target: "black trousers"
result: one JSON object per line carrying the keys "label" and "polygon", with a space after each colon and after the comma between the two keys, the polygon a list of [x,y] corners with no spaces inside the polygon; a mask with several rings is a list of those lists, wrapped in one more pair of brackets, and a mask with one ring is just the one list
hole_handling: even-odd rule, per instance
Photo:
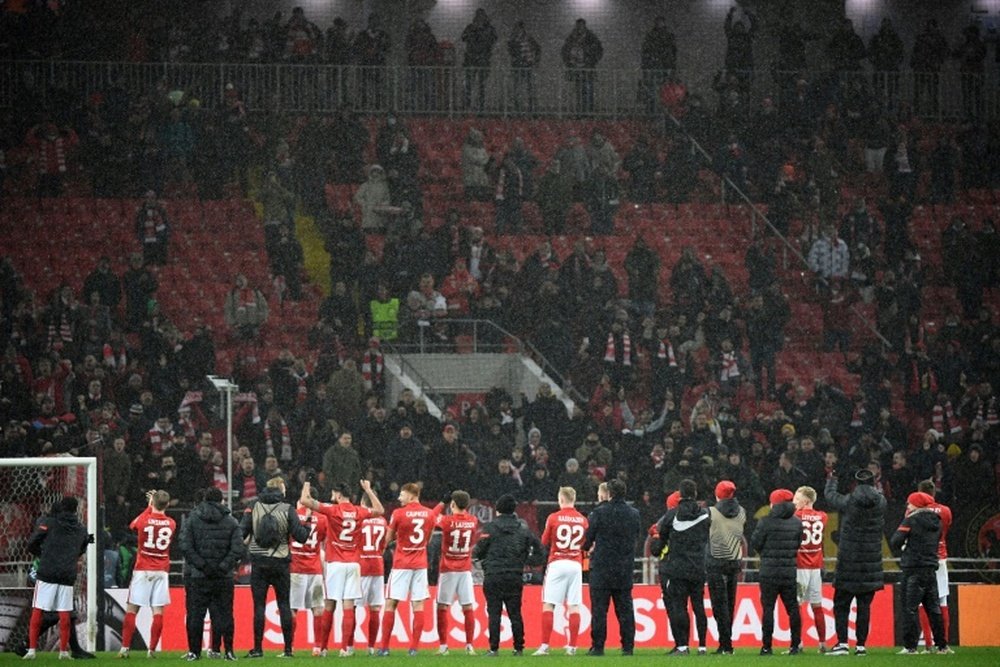
{"label": "black trousers", "polygon": [[597,588],[591,587],[590,591],[592,612],[592,626],[591,631],[592,647],[596,649],[603,649],[607,638],[607,616],[610,604],[613,600],[615,614],[619,625],[621,646],[623,651],[632,651],[634,647],[635,631],[635,624],[632,591],[632,585],[622,588]]}
{"label": "black trousers", "polygon": [[483,590],[487,605],[490,651],[499,651],[501,618],[503,609],[506,608],[511,625],[514,650],[524,650],[524,627],[521,610],[523,581],[520,573],[505,573],[494,575],[486,575],[484,579]]}
{"label": "black trousers", "polygon": [[258,651],[262,649],[267,591],[269,587],[273,587],[279,612],[285,651],[292,652],[293,636],[293,617],[290,605],[290,563],[286,560],[267,558],[257,558],[252,561],[250,584],[254,608],[253,630],[254,634],[254,649]]}
{"label": "black trousers", "polygon": [[765,582],[760,583],[760,593],[762,608],[762,647],[771,649],[774,625],[774,613],[777,599],[780,598],[789,618],[791,647],[797,647],[801,642],[801,619],[800,610],[797,598],[797,590],[795,582],[784,584],[772,584]]}
{"label": "black trousers", "polygon": [[688,615],[688,600],[695,616],[696,627],[700,646],[705,646],[707,639],[707,621],[704,605],[704,582],[675,578],[670,580],[663,594],[672,633],[677,647],[684,647],[689,645],[690,639],[690,619]]}
{"label": "black trousers", "polygon": [[835,625],[838,643],[848,644],[848,625],[851,602],[856,599],[857,608],[856,615],[856,637],[858,646],[865,646],[870,627],[870,609],[874,594],[874,590],[862,593],[855,593],[835,588],[834,599],[834,609]]}
{"label": "black trousers", "polygon": [[707,581],[714,617],[718,625],[719,641],[720,648],[727,650],[732,650],[732,621],[735,609],[738,578],[741,567],[740,561],[723,561],[715,560],[707,575]]}
{"label": "black trousers", "polygon": [[906,648],[915,649],[919,643],[920,627],[918,613],[920,605],[924,606],[930,623],[935,645],[942,649],[948,644],[947,639],[944,635],[943,619],[939,603],[935,568],[903,569],[904,612],[903,610],[904,626],[903,643]]}
{"label": "black trousers", "polygon": [[210,615],[213,635],[218,633],[227,651],[233,651],[234,620],[233,615],[234,583],[232,577],[218,578],[193,578],[189,580],[186,595],[188,607],[188,615],[186,624],[189,652],[200,655],[201,653],[204,618],[207,610]]}

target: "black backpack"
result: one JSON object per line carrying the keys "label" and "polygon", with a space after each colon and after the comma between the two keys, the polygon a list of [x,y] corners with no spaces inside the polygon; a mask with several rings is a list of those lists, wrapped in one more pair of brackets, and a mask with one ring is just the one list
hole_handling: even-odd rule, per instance
{"label": "black backpack", "polygon": [[278,548],[282,542],[282,534],[279,523],[274,513],[282,504],[278,503],[263,511],[264,512],[258,518],[253,531],[254,539],[260,548],[273,550]]}

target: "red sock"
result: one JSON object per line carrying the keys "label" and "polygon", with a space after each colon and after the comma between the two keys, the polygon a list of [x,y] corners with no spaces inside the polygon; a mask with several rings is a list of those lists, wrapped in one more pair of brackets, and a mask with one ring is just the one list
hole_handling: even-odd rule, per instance
{"label": "red sock", "polygon": [[447,645],[449,608],[445,607],[438,607],[436,613],[437,629],[440,645]]}
{"label": "red sock", "polygon": [[949,644],[950,617],[949,609],[947,605],[943,605],[941,608],[943,627],[944,632],[943,643],[945,644]]}
{"label": "red sock", "polygon": [[814,623],[818,639],[818,644],[821,646],[825,644],[826,637],[825,636],[825,631],[826,627],[824,614],[821,606],[813,606]]}
{"label": "red sock", "polygon": [[381,649],[388,649],[389,644],[395,622],[395,618],[396,614],[395,610],[390,610],[386,609],[383,613],[381,624]]}
{"label": "red sock", "polygon": [[123,620],[122,635],[122,647],[127,649],[131,648],[131,644],[136,622],[136,613],[132,612],[127,612]]}
{"label": "red sock", "polygon": [[343,636],[343,644],[344,648],[348,648],[353,647],[354,641],[354,635],[356,624],[355,610],[353,607],[349,608],[343,608],[342,628]]}
{"label": "red sock", "polygon": [[323,613],[317,614],[314,613],[312,618],[313,622],[314,646],[319,647],[321,646],[321,640],[323,629],[323,619],[324,615]]}
{"label": "red sock", "polygon": [[34,608],[30,619],[29,630],[29,637],[28,648],[32,649],[36,649],[41,628],[43,613],[42,609]]}
{"label": "red sock", "polygon": [[921,605],[918,609],[920,626],[923,634],[924,642],[925,646],[929,648],[933,645],[932,632],[929,621],[929,618],[924,607]]}
{"label": "red sock", "polygon": [[576,647],[580,628],[580,613],[570,613],[568,616],[568,623],[569,645],[571,647]]}
{"label": "red sock", "polygon": [[464,626],[466,638],[466,644],[470,645],[473,644],[475,632],[475,616],[472,608],[467,608],[463,610],[464,622]]}
{"label": "red sock", "polygon": [[155,651],[160,642],[163,626],[163,614],[155,614],[152,619],[149,649]]}
{"label": "red sock", "polygon": [[69,611],[58,611],[59,621],[60,647],[60,652],[67,652],[69,648],[69,637],[71,620]]}
{"label": "red sock", "polygon": [[554,612],[550,610],[543,610],[542,614],[541,629],[541,644],[549,645],[554,623]]}
{"label": "red sock", "polygon": [[378,611],[377,609],[369,608],[368,619],[368,644],[369,648],[375,648],[377,641],[380,621]]}
{"label": "red sock", "polygon": [[412,650],[416,650],[419,646],[425,623],[425,610],[413,611],[412,635],[409,647]]}
{"label": "red sock", "polygon": [[328,646],[329,639],[332,628],[333,620],[333,611],[324,611],[322,618],[321,633],[318,641],[321,649],[325,650]]}

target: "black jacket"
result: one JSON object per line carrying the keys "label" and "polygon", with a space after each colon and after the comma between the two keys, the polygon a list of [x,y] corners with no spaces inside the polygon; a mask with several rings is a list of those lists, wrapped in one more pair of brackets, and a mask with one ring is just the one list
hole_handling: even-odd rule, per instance
{"label": "black jacket", "polygon": [[231,577],[245,550],[239,523],[231,514],[229,508],[219,503],[206,501],[193,508],[183,523],[180,533],[180,547],[185,559],[189,575],[193,578],[222,578]]}
{"label": "black jacket", "polygon": [[938,568],[938,547],[941,531],[941,522],[940,515],[930,509],[923,508],[916,510],[904,518],[902,522],[890,539],[889,544],[894,551],[901,551],[900,568],[905,569]]}
{"label": "black jacket", "polygon": [[772,507],[770,514],[759,521],[751,537],[751,547],[761,555],[760,571],[760,581],[775,585],[795,585],[796,579],[797,555],[802,536],[802,521],[796,517],[794,504],[790,502],[782,502]]}
{"label": "black jacket", "polygon": [[[277,489],[266,488],[258,495],[258,500],[244,511],[241,521],[241,533],[244,540],[251,537],[248,547],[248,551],[251,559],[266,558],[281,561],[290,561],[289,536],[299,543],[304,543],[309,539],[310,529],[301,523],[295,507],[286,501],[284,495]],[[253,520],[254,508],[260,504],[264,510],[284,514],[284,521],[278,520],[279,527],[284,526],[285,536],[281,543],[275,549],[265,549],[257,544],[256,539],[252,537],[254,528]]]}
{"label": "black jacket", "polygon": [[680,579],[688,581],[704,582],[706,577],[706,560],[711,522],[710,510],[700,507],[695,499],[685,499],[674,509],[668,511],[659,521],[657,527],[659,535],[660,549],[664,546],[668,546],[667,555],[660,561],[660,574],[663,579]]}
{"label": "black jacket", "polygon": [[77,575],[77,561],[86,549],[90,539],[85,526],[81,523],[75,513],[63,512],[55,515],[45,517],[40,520],[29,540],[27,548],[30,553],[39,557],[37,580],[48,583],[70,586],[74,585]]}
{"label": "black jacket", "polygon": [[826,483],[825,496],[830,507],[840,513],[840,521],[837,562],[834,583],[836,588],[855,594],[883,589],[882,552],[881,547],[886,499],[872,485],[860,484],[849,494],[843,494],[838,491],[836,478],[831,478]]}
{"label": "black jacket", "polygon": [[589,583],[592,588],[631,588],[633,581],[633,574],[636,542],[641,531],[640,516],[638,511],[625,503],[623,499],[616,498],[599,505],[588,516],[589,525],[585,536],[584,551],[594,548],[590,563],[590,576]]}
{"label": "black jacket", "polygon": [[481,561],[485,577],[509,574],[521,575],[526,564],[543,564],[545,551],[538,538],[528,529],[524,521],[512,514],[501,514],[483,527],[481,537],[473,549],[472,558]]}

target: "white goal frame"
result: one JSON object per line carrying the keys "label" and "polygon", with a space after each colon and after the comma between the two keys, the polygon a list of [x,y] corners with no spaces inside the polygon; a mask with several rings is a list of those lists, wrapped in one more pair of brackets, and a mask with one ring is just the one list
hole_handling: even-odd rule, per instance
{"label": "white goal frame", "polygon": [[55,457],[21,458],[0,458],[0,467],[63,468],[73,466],[82,466],[86,471],[87,497],[86,524],[88,533],[95,535],[95,541],[87,546],[87,559],[86,584],[87,598],[86,647],[88,651],[94,651],[96,646],[98,601],[97,584],[99,574],[98,563],[97,539],[99,535],[98,524],[97,457],[67,457],[57,456]]}

